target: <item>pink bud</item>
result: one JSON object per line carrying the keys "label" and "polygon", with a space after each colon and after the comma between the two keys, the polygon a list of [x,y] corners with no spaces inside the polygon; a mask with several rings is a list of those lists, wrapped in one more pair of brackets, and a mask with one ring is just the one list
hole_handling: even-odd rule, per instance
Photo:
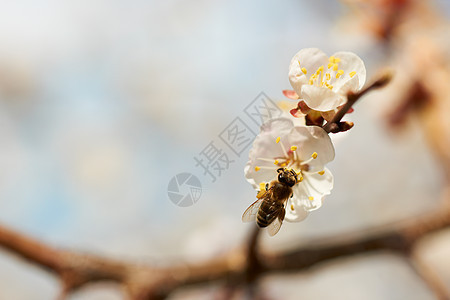
{"label": "pink bud", "polygon": [[294,90],[283,90],[282,92],[287,98],[295,100],[299,99],[299,97]]}
{"label": "pink bud", "polygon": [[302,116],[304,115],[302,114],[301,113],[298,108],[295,108],[290,110],[291,115],[297,118],[301,117]]}

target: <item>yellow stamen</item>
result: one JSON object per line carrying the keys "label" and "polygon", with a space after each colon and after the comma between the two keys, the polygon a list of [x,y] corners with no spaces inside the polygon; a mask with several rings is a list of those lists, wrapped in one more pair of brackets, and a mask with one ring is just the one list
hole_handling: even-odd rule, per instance
{"label": "yellow stamen", "polygon": [[300,177],[298,181],[301,182],[303,181],[303,177]]}
{"label": "yellow stamen", "polygon": [[318,74],[323,71],[324,67],[322,66],[321,66],[317,69],[316,74]]}
{"label": "yellow stamen", "polygon": [[255,169],[256,172],[260,170],[260,167],[256,166]]}
{"label": "yellow stamen", "polygon": [[291,146],[291,150],[294,151],[298,150],[297,149],[297,146]]}
{"label": "yellow stamen", "polygon": [[265,182],[262,182],[259,184],[260,190],[265,190],[266,183]]}
{"label": "yellow stamen", "polygon": [[335,57],[334,56],[330,56],[329,58],[329,62],[332,63],[336,62],[335,61]]}
{"label": "yellow stamen", "polygon": [[336,64],[333,64],[333,70],[336,71],[338,70],[338,64],[334,63]]}
{"label": "yellow stamen", "polygon": [[302,70],[301,71],[306,75],[307,73],[307,71],[305,67],[304,67],[300,69]]}
{"label": "yellow stamen", "polygon": [[342,70],[338,70],[336,76],[336,78],[338,78],[344,74],[344,71]]}
{"label": "yellow stamen", "polygon": [[315,152],[310,156],[314,159],[316,159],[318,156],[317,152]]}
{"label": "yellow stamen", "polygon": [[331,61],[329,64],[328,62],[328,69],[329,69],[334,65]]}
{"label": "yellow stamen", "polygon": [[277,160],[275,160],[274,163],[276,165],[278,165],[279,161]]}
{"label": "yellow stamen", "polygon": [[320,175],[324,175],[325,171],[323,170],[321,171],[319,171],[318,174]]}
{"label": "yellow stamen", "polygon": [[334,63],[338,63],[342,60],[339,58],[334,58],[334,62],[333,60]]}
{"label": "yellow stamen", "polygon": [[326,73],[326,80],[330,80],[331,79],[331,75],[328,73]]}
{"label": "yellow stamen", "polygon": [[284,163],[283,163],[279,166],[284,167],[288,164]]}
{"label": "yellow stamen", "polygon": [[313,79],[310,79],[309,82],[310,85],[313,85]]}
{"label": "yellow stamen", "polygon": [[276,143],[279,143],[281,139],[281,137],[277,137],[276,139]]}
{"label": "yellow stamen", "polygon": [[301,66],[301,64],[299,60],[298,61],[299,66]]}
{"label": "yellow stamen", "polygon": [[353,71],[349,73],[349,74],[351,78],[355,75],[356,75],[356,71]]}
{"label": "yellow stamen", "polygon": [[333,88],[333,86],[332,85],[328,85],[327,88],[329,88],[331,91]]}
{"label": "yellow stamen", "polygon": [[323,86],[323,66],[322,66],[318,69],[320,69],[320,86]]}
{"label": "yellow stamen", "polygon": [[315,200],[314,199],[314,197],[310,196],[307,198],[311,201]]}
{"label": "yellow stamen", "polygon": [[294,207],[292,203],[290,207],[293,212],[294,208]]}

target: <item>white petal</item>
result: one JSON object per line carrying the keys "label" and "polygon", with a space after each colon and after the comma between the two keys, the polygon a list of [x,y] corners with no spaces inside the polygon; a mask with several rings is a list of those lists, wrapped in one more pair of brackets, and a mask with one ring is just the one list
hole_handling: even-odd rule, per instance
{"label": "white petal", "polygon": [[277,178],[276,166],[271,170],[266,169],[262,169],[258,171],[255,171],[255,168],[251,162],[249,161],[246,165],[244,169],[245,178],[246,178],[248,182],[252,185],[255,190],[259,190],[260,188],[259,184],[263,182],[268,183],[273,180]]}
{"label": "white petal", "polygon": [[292,200],[295,209],[298,206],[303,206],[305,210],[309,212],[317,209],[322,206],[322,202],[325,196],[330,194],[334,184],[334,180],[333,176],[329,170],[325,168],[324,171],[326,172],[322,175],[318,174],[319,173],[304,174],[304,180],[293,187],[294,193]]}
{"label": "white petal", "polygon": [[[285,220],[291,222],[299,222],[303,220],[308,216],[308,212],[305,210],[303,206],[297,206],[293,203],[290,202],[292,201],[288,201],[286,209]],[[292,208],[291,205],[291,203],[292,204]]]}
{"label": "white petal", "polygon": [[301,94],[306,104],[311,108],[318,111],[328,111],[333,110],[339,106],[345,103],[346,98],[339,94],[325,87],[320,87],[312,85],[303,85],[301,90]]}
{"label": "white petal", "polygon": [[285,117],[281,117],[279,118],[271,119],[263,124],[260,129],[261,133],[266,132],[275,132],[273,131],[280,132],[285,132],[290,131],[293,126],[293,121],[289,118]]}
{"label": "white petal", "polygon": [[[276,143],[276,138],[280,136],[282,138],[280,143],[288,143],[287,138],[283,138],[289,134],[294,126],[294,124],[289,118],[279,118],[268,121],[261,126],[261,131],[255,139],[255,140],[249,154],[249,161],[244,170],[245,178],[253,185],[255,189],[259,189],[259,184],[262,182],[269,182],[277,178],[277,171],[278,167],[272,162],[260,160],[257,158],[275,159],[275,157],[285,156],[280,145]],[[255,171],[255,166],[261,167],[261,170]],[[266,168],[270,168],[270,170],[264,169]]]}
{"label": "white petal", "polygon": [[334,90],[339,94],[343,96],[347,97],[347,95],[350,91],[355,92],[359,91],[360,90],[359,85],[359,80],[358,75],[356,75],[352,78],[347,78],[346,81],[343,80],[339,82]]}
{"label": "white petal", "polygon": [[[323,53],[320,49],[314,48],[306,48],[299,51],[292,59],[289,68],[289,79],[292,86],[298,95],[300,95],[302,86],[308,83],[310,76],[321,66],[326,66],[328,62],[328,59],[325,53]],[[307,72],[306,76],[302,71],[301,68],[306,68]]]}
{"label": "white petal", "polygon": [[335,58],[339,58],[341,60],[338,64],[338,67],[344,71],[344,75],[340,77],[340,78],[337,82],[340,80],[345,81],[350,79],[349,73],[355,71],[358,76],[358,89],[354,91],[360,90],[364,86],[366,78],[366,71],[364,63],[357,55],[351,52],[346,52],[338,52],[333,55]]}
{"label": "white petal", "polygon": [[331,140],[328,134],[322,128],[315,126],[305,126],[303,127],[299,126],[293,128],[289,136],[289,142],[294,146],[298,146],[297,154],[302,162],[310,159],[312,154],[315,152],[317,153],[317,158],[312,160],[308,164],[310,168],[309,170],[313,172],[322,171],[325,164],[333,160],[335,156],[334,148]]}

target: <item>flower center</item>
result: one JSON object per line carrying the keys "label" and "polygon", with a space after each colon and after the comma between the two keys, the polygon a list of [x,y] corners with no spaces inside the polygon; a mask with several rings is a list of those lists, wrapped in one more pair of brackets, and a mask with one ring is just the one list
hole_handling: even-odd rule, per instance
{"label": "flower center", "polygon": [[[327,66],[328,71],[324,74],[324,65],[320,66],[309,78],[309,84],[314,85],[320,87],[325,87],[331,90],[333,89],[333,83],[344,75],[344,71],[341,69],[339,69],[339,65],[340,59],[333,56],[329,57],[329,62]],[[304,67],[301,67],[300,61],[298,61],[301,71],[306,75],[308,74],[308,70]],[[349,73],[350,78],[357,74],[355,70]]]}
{"label": "flower center", "polygon": [[[277,137],[275,143],[279,144],[282,150],[283,155],[278,157],[270,158],[257,158],[257,160],[262,161],[269,162],[274,164],[276,168],[289,168],[295,171],[298,176],[298,180],[300,183],[303,179],[303,173],[308,172],[310,168],[309,165],[310,162],[318,157],[317,152],[313,152],[310,158],[302,161],[297,153],[298,149],[297,145],[292,145],[287,151],[283,143],[280,143],[281,137]],[[270,167],[266,166],[256,166],[254,171],[258,171],[261,169],[268,169],[273,170],[274,166]],[[317,173],[323,175],[323,171]]]}

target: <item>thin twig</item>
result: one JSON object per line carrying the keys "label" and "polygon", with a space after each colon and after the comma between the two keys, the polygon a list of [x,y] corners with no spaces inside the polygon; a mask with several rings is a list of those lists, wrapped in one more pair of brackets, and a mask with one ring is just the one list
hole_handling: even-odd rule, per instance
{"label": "thin twig", "polygon": [[392,76],[391,72],[386,72],[379,77],[379,78],[369,85],[357,93],[349,93],[347,96],[347,101],[338,111],[329,122],[326,123],[323,127],[324,130],[329,133],[339,128],[339,123],[344,116],[360,98],[370,91],[384,86],[391,80]]}

